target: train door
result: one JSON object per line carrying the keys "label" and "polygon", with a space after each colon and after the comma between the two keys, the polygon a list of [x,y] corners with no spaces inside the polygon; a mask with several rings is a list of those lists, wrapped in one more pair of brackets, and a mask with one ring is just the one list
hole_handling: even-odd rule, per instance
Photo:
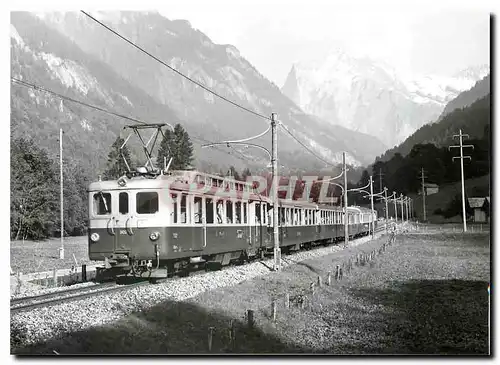
{"label": "train door", "polygon": [[133,246],[134,236],[135,233],[132,225],[133,215],[133,210],[131,210],[131,193],[126,191],[116,192],[115,198],[117,208],[115,212],[115,226],[116,230],[115,239],[115,252],[129,252]]}
{"label": "train door", "polygon": [[207,224],[206,213],[207,211],[205,197],[195,196],[192,199],[192,216],[193,220],[192,220],[194,229],[191,249],[194,251],[199,251],[204,249],[207,245]]}
{"label": "train door", "polygon": [[262,235],[263,219],[262,204],[255,202],[250,204],[252,213],[251,216],[252,221],[251,222],[251,238],[254,245],[258,247],[262,246]]}

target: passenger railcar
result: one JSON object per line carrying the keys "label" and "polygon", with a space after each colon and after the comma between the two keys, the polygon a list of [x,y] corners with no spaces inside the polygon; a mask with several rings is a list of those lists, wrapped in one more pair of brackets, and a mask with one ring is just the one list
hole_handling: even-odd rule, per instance
{"label": "passenger railcar", "polygon": [[[104,261],[104,267],[115,274],[128,273],[139,276],[164,277],[169,273],[187,272],[192,265],[226,265],[235,260],[243,261],[262,256],[273,249],[272,210],[274,206],[269,198],[256,193],[251,183],[242,182],[194,171],[174,171],[167,175],[162,174],[154,177],[141,176],[110,181],[98,181],[89,185],[89,255],[91,260]],[[344,239],[344,209],[332,206],[324,206],[308,202],[279,199],[278,212],[280,243],[282,251],[298,250],[305,246],[325,244]],[[358,207],[347,207],[349,237],[368,234],[369,223],[377,221],[370,210]]]}

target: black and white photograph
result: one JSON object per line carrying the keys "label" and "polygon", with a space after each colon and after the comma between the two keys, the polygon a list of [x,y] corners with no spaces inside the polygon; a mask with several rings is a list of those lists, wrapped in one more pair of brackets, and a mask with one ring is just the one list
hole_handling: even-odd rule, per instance
{"label": "black and white photograph", "polygon": [[493,1],[449,1],[197,0],[108,4],[91,0],[74,4],[36,3],[8,11],[10,40],[9,135],[2,144],[9,155],[10,224],[9,231],[10,308],[9,315],[10,357],[15,360],[66,356],[179,355],[183,357],[321,355],[350,358],[355,357],[492,357],[493,205],[493,70],[497,21]]}

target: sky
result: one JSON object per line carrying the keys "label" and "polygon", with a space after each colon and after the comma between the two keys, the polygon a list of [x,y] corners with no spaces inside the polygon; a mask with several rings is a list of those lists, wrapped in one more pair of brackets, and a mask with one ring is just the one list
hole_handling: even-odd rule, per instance
{"label": "sky", "polygon": [[167,3],[168,7],[159,2],[157,10],[168,19],[187,19],[193,27],[199,29],[216,43],[235,45],[241,54],[269,79],[281,87],[294,62],[320,58],[332,47],[340,46],[353,56],[367,56],[384,61],[406,74],[434,74],[442,76],[449,76],[471,65],[489,64],[490,32],[490,12],[495,10],[489,1],[456,2],[421,0],[417,2],[384,0],[380,1],[331,1],[313,0],[291,1],[271,0],[267,1],[186,0]]}

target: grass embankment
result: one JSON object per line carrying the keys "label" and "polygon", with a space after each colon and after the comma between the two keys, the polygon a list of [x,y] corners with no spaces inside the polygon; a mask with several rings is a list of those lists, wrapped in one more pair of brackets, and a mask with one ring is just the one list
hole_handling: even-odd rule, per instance
{"label": "grass embankment", "polygon": [[[490,258],[489,237],[485,234],[470,234],[464,237],[458,234],[443,233],[429,234],[422,233],[399,236],[396,243],[364,266],[355,266],[352,272],[340,281],[331,280],[333,285],[317,288],[313,298],[310,293],[310,283],[315,282],[320,274],[325,284],[327,272],[335,270],[335,266],[360,251],[372,251],[374,243],[343,251],[288,267],[280,273],[274,273],[231,287],[208,292],[183,303],[166,302],[147,311],[127,316],[113,324],[67,335],[62,339],[54,339],[19,352],[50,353],[54,350],[63,353],[206,353],[208,327],[215,327],[212,348],[212,353],[285,353],[289,352],[350,354],[355,353],[398,354],[488,354],[488,305],[487,284],[490,280],[489,263]],[[306,308],[302,309],[292,302],[290,309],[284,309],[283,297],[286,291],[293,298],[304,293],[308,299]],[[244,313],[248,309],[254,309],[256,325],[253,330],[245,329]],[[231,346],[229,340],[229,320],[237,320],[236,345]],[[276,324],[270,320],[271,302],[277,299],[278,311]]]}
{"label": "grass embankment", "polygon": [[96,263],[89,260],[88,253],[88,236],[81,236],[79,237],[68,237],[64,239],[65,258],[62,261],[59,257],[60,239],[51,239],[43,241],[11,241],[10,248],[10,261],[11,269],[15,272],[29,273],[47,271],[54,269],[68,269],[75,265],[74,255],[79,266],[83,264],[92,264]]}

